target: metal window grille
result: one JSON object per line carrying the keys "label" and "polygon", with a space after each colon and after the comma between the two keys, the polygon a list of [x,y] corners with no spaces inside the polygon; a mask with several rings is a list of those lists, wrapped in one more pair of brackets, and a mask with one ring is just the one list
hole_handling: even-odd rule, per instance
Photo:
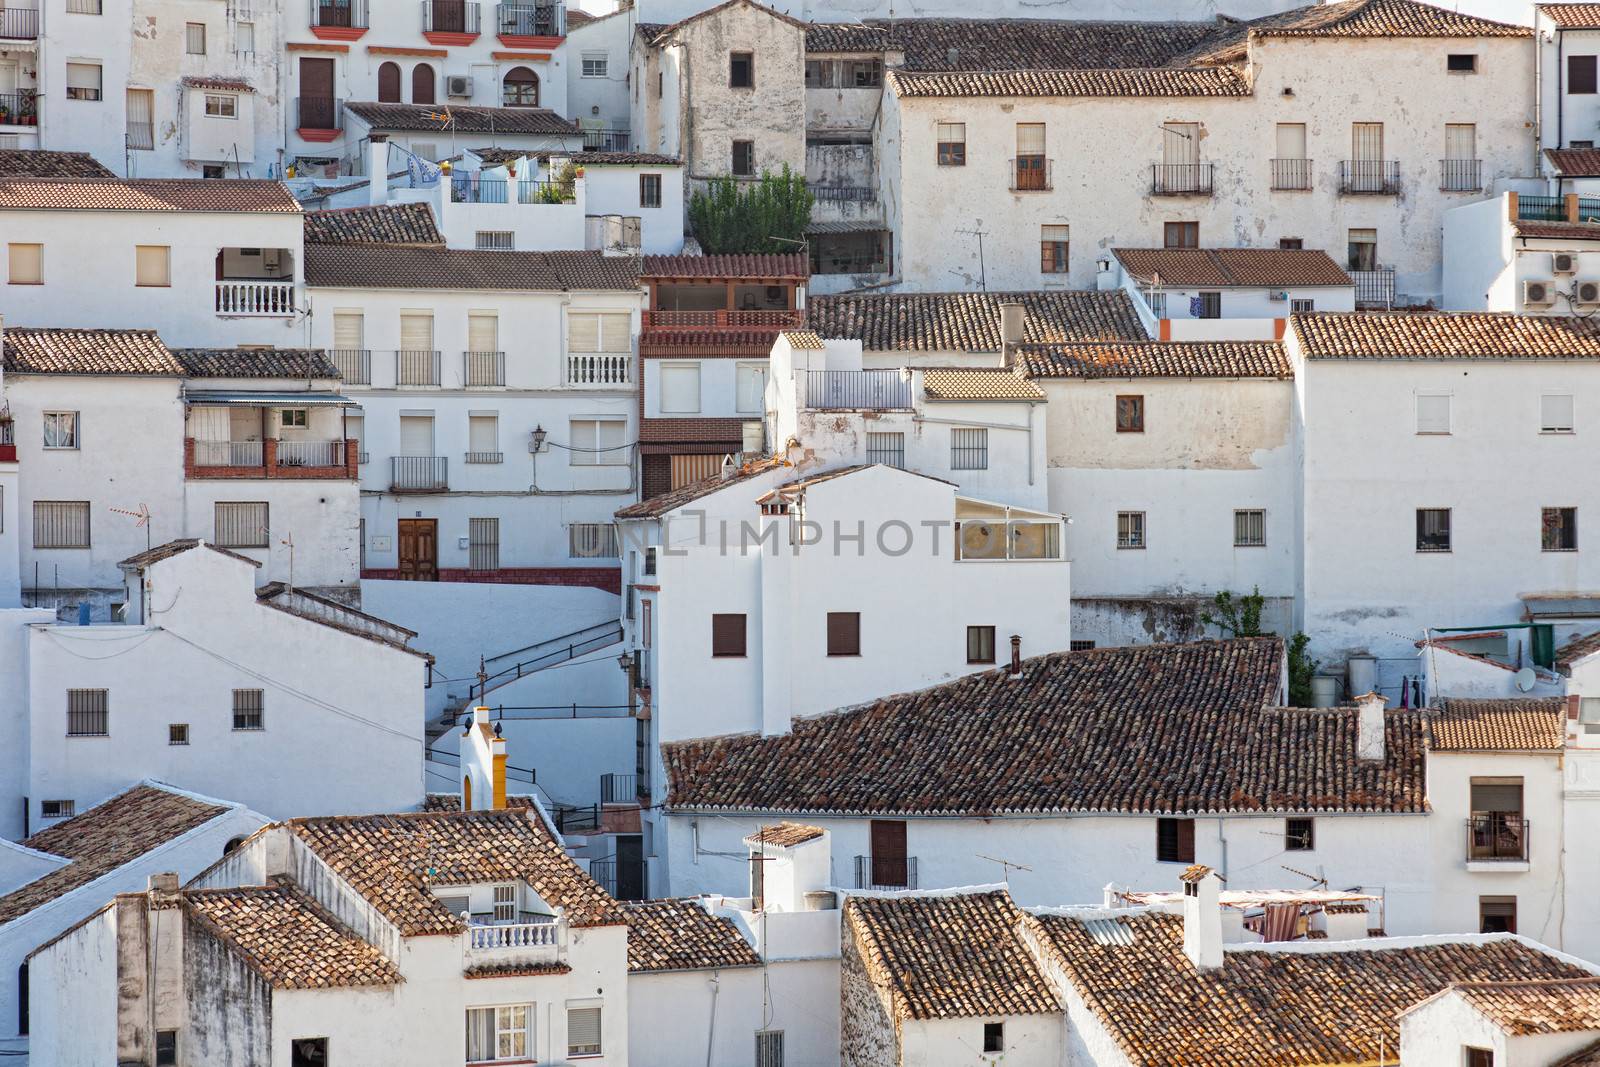
{"label": "metal window grille", "polygon": [[659,208],[661,204],[661,176],[656,174],[642,174],[640,178],[640,208]]}
{"label": "metal window grille", "polygon": [[952,448],[951,467],[955,470],[984,470],[988,468],[987,444],[987,430],[982,428],[970,429],[957,428],[952,430]]}
{"label": "metal window grille", "polygon": [[516,895],[516,885],[496,885],[494,889],[494,917],[496,921],[510,922],[515,920],[517,916]]}
{"label": "metal window grille", "polygon": [[109,691],[105,689],[68,689],[67,694],[67,736],[106,736],[109,732]]}
{"label": "metal window grille", "polygon": [[1248,509],[1234,511],[1234,546],[1239,547],[1255,547],[1264,546],[1264,510]]}
{"label": "metal window grille", "polygon": [[600,1055],[602,1051],[601,1033],[602,1011],[601,1007],[585,1007],[583,1008],[569,1008],[568,1013],[568,1056]]}
{"label": "metal window grille", "polygon": [[88,501],[35,501],[33,542],[34,548],[77,548],[86,549],[90,547],[90,505]]}
{"label": "metal window grille", "polygon": [[510,251],[515,249],[514,231],[476,231],[475,238],[475,245],[477,250]]}
{"label": "metal window grille", "polygon": [[574,523],[569,526],[569,558],[619,558],[618,543],[615,524],[606,523]]}
{"label": "metal window grille", "polygon": [[1069,651],[1084,651],[1093,650],[1096,646],[1095,640],[1081,640],[1075,639],[1069,641]]}
{"label": "metal window grille", "polygon": [[1541,546],[1543,551],[1575,551],[1577,547],[1577,509],[1573,507],[1552,507],[1541,509]]}
{"label": "metal window grille", "polygon": [[67,818],[73,817],[75,813],[75,801],[70,799],[41,801],[41,817],[46,819]]}
{"label": "metal window grille", "polygon": [[1310,818],[1291,818],[1286,820],[1285,829],[1286,844],[1285,851],[1309,851],[1314,850],[1314,820]]}
{"label": "metal window grille", "polygon": [[498,518],[469,518],[469,569],[476,571],[493,571],[499,569],[499,539]]}
{"label": "metal window grille", "polygon": [[171,723],[169,727],[169,746],[189,746],[189,723]]}
{"label": "metal window grille", "polygon": [[1310,298],[1296,298],[1291,300],[1291,313],[1307,313],[1314,312],[1315,308],[1315,300]]}
{"label": "metal window grille", "polygon": [[233,730],[264,730],[264,691],[260,689],[234,689],[233,694]]}
{"label": "metal window grille", "polygon": [[866,459],[869,464],[881,464],[899,468],[905,468],[905,436],[903,432],[868,432],[867,437]]}
{"label": "metal window grille", "polygon": [[1117,548],[1122,549],[1145,549],[1145,514],[1141,512],[1119,512],[1117,516]]}
{"label": "metal window grille", "polygon": [[1451,550],[1451,539],[1450,508],[1441,509],[1416,509],[1416,531],[1417,535],[1416,548],[1417,552],[1446,552]]}
{"label": "metal window grille", "polygon": [[656,575],[657,551],[655,547],[647,547],[645,553],[644,570],[644,574],[648,576]]}
{"label": "metal window grille", "polygon": [[269,546],[269,511],[267,502],[217,502],[214,507],[214,542],[217,546],[232,548],[265,548]]}
{"label": "metal window grille", "polygon": [[784,1067],[784,1032],[780,1030],[756,1031],[755,1038],[755,1067]]}

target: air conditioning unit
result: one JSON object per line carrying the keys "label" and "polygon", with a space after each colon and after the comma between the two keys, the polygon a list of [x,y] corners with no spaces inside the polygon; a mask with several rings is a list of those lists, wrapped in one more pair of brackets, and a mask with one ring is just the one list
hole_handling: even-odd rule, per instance
{"label": "air conditioning unit", "polygon": [[1574,289],[1574,297],[1573,301],[1575,305],[1592,307],[1600,304],[1600,281],[1590,281],[1577,282]]}
{"label": "air conditioning unit", "polygon": [[1289,294],[1285,291],[1270,291],[1268,295],[1270,300],[1280,302],[1288,300]]}
{"label": "air conditioning unit", "polygon": [[452,75],[447,77],[447,95],[453,97],[471,97],[473,93],[473,80],[472,76]]}
{"label": "air conditioning unit", "polygon": [[1561,253],[1552,253],[1552,270],[1555,275],[1570,275],[1576,273],[1578,265],[1576,253]]}
{"label": "air conditioning unit", "polygon": [[1526,280],[1523,284],[1523,303],[1527,306],[1551,306],[1554,302],[1554,291],[1551,282]]}

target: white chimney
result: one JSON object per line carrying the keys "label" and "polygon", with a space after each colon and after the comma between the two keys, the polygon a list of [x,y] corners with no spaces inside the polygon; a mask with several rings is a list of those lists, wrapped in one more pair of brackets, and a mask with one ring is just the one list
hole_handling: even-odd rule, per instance
{"label": "white chimney", "polygon": [[1207,866],[1197,864],[1189,867],[1180,876],[1183,887],[1184,952],[1197,970],[1205,971],[1219,969],[1224,962],[1220,894],[1221,878]]}
{"label": "white chimney", "polygon": [[369,204],[379,206],[386,204],[388,199],[388,143],[386,134],[373,133],[369,135],[367,170],[369,181]]}
{"label": "white chimney", "polygon": [[1026,314],[1024,304],[1017,302],[1003,302],[998,305],[1002,346],[1003,366],[1010,367],[1014,364],[1015,348],[1022,343],[1025,329]]}
{"label": "white chimney", "polygon": [[1385,698],[1374,691],[1355,698],[1359,709],[1358,738],[1358,758],[1364,761],[1383,761],[1385,757]]}

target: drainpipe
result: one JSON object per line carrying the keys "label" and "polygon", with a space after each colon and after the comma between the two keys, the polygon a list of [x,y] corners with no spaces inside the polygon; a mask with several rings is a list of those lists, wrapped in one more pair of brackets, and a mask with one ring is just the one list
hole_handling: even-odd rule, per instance
{"label": "drainpipe", "polygon": [[1563,59],[1564,41],[1564,35],[1558,25],[1555,33],[1557,48],[1557,142],[1556,147],[1562,147],[1564,143],[1564,110],[1565,76]]}

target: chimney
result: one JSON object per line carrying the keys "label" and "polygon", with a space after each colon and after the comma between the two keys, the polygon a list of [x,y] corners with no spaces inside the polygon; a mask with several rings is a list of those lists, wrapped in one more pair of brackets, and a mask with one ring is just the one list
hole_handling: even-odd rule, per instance
{"label": "chimney", "polygon": [[1196,864],[1187,868],[1180,876],[1183,887],[1184,952],[1198,971],[1218,970],[1224,962],[1220,897],[1221,878],[1207,866]]}
{"label": "chimney", "polygon": [[1021,639],[1019,635],[1010,636],[1011,656],[1009,671],[1009,676],[1013,679],[1019,679],[1023,676],[1020,653]]}
{"label": "chimney", "polygon": [[1358,758],[1364,761],[1382,762],[1385,757],[1385,698],[1375,692],[1370,692],[1355,699],[1359,709],[1358,732]]}
{"label": "chimney", "polygon": [[1022,343],[1025,329],[1026,314],[1024,305],[1018,302],[1003,302],[998,305],[1002,346],[1003,365],[1008,369],[1014,365],[1016,347]]}
{"label": "chimney", "polygon": [[485,705],[472,708],[472,720],[462,738],[460,763],[462,810],[501,810],[507,807],[506,773],[507,749],[499,723],[490,725],[489,710]]}
{"label": "chimney", "polygon": [[179,876],[175,871],[149,874],[147,882],[148,891],[176,893],[179,888]]}
{"label": "chimney", "polygon": [[379,206],[386,204],[388,199],[388,146],[386,134],[372,133],[369,137],[367,169],[369,180],[369,204]]}

